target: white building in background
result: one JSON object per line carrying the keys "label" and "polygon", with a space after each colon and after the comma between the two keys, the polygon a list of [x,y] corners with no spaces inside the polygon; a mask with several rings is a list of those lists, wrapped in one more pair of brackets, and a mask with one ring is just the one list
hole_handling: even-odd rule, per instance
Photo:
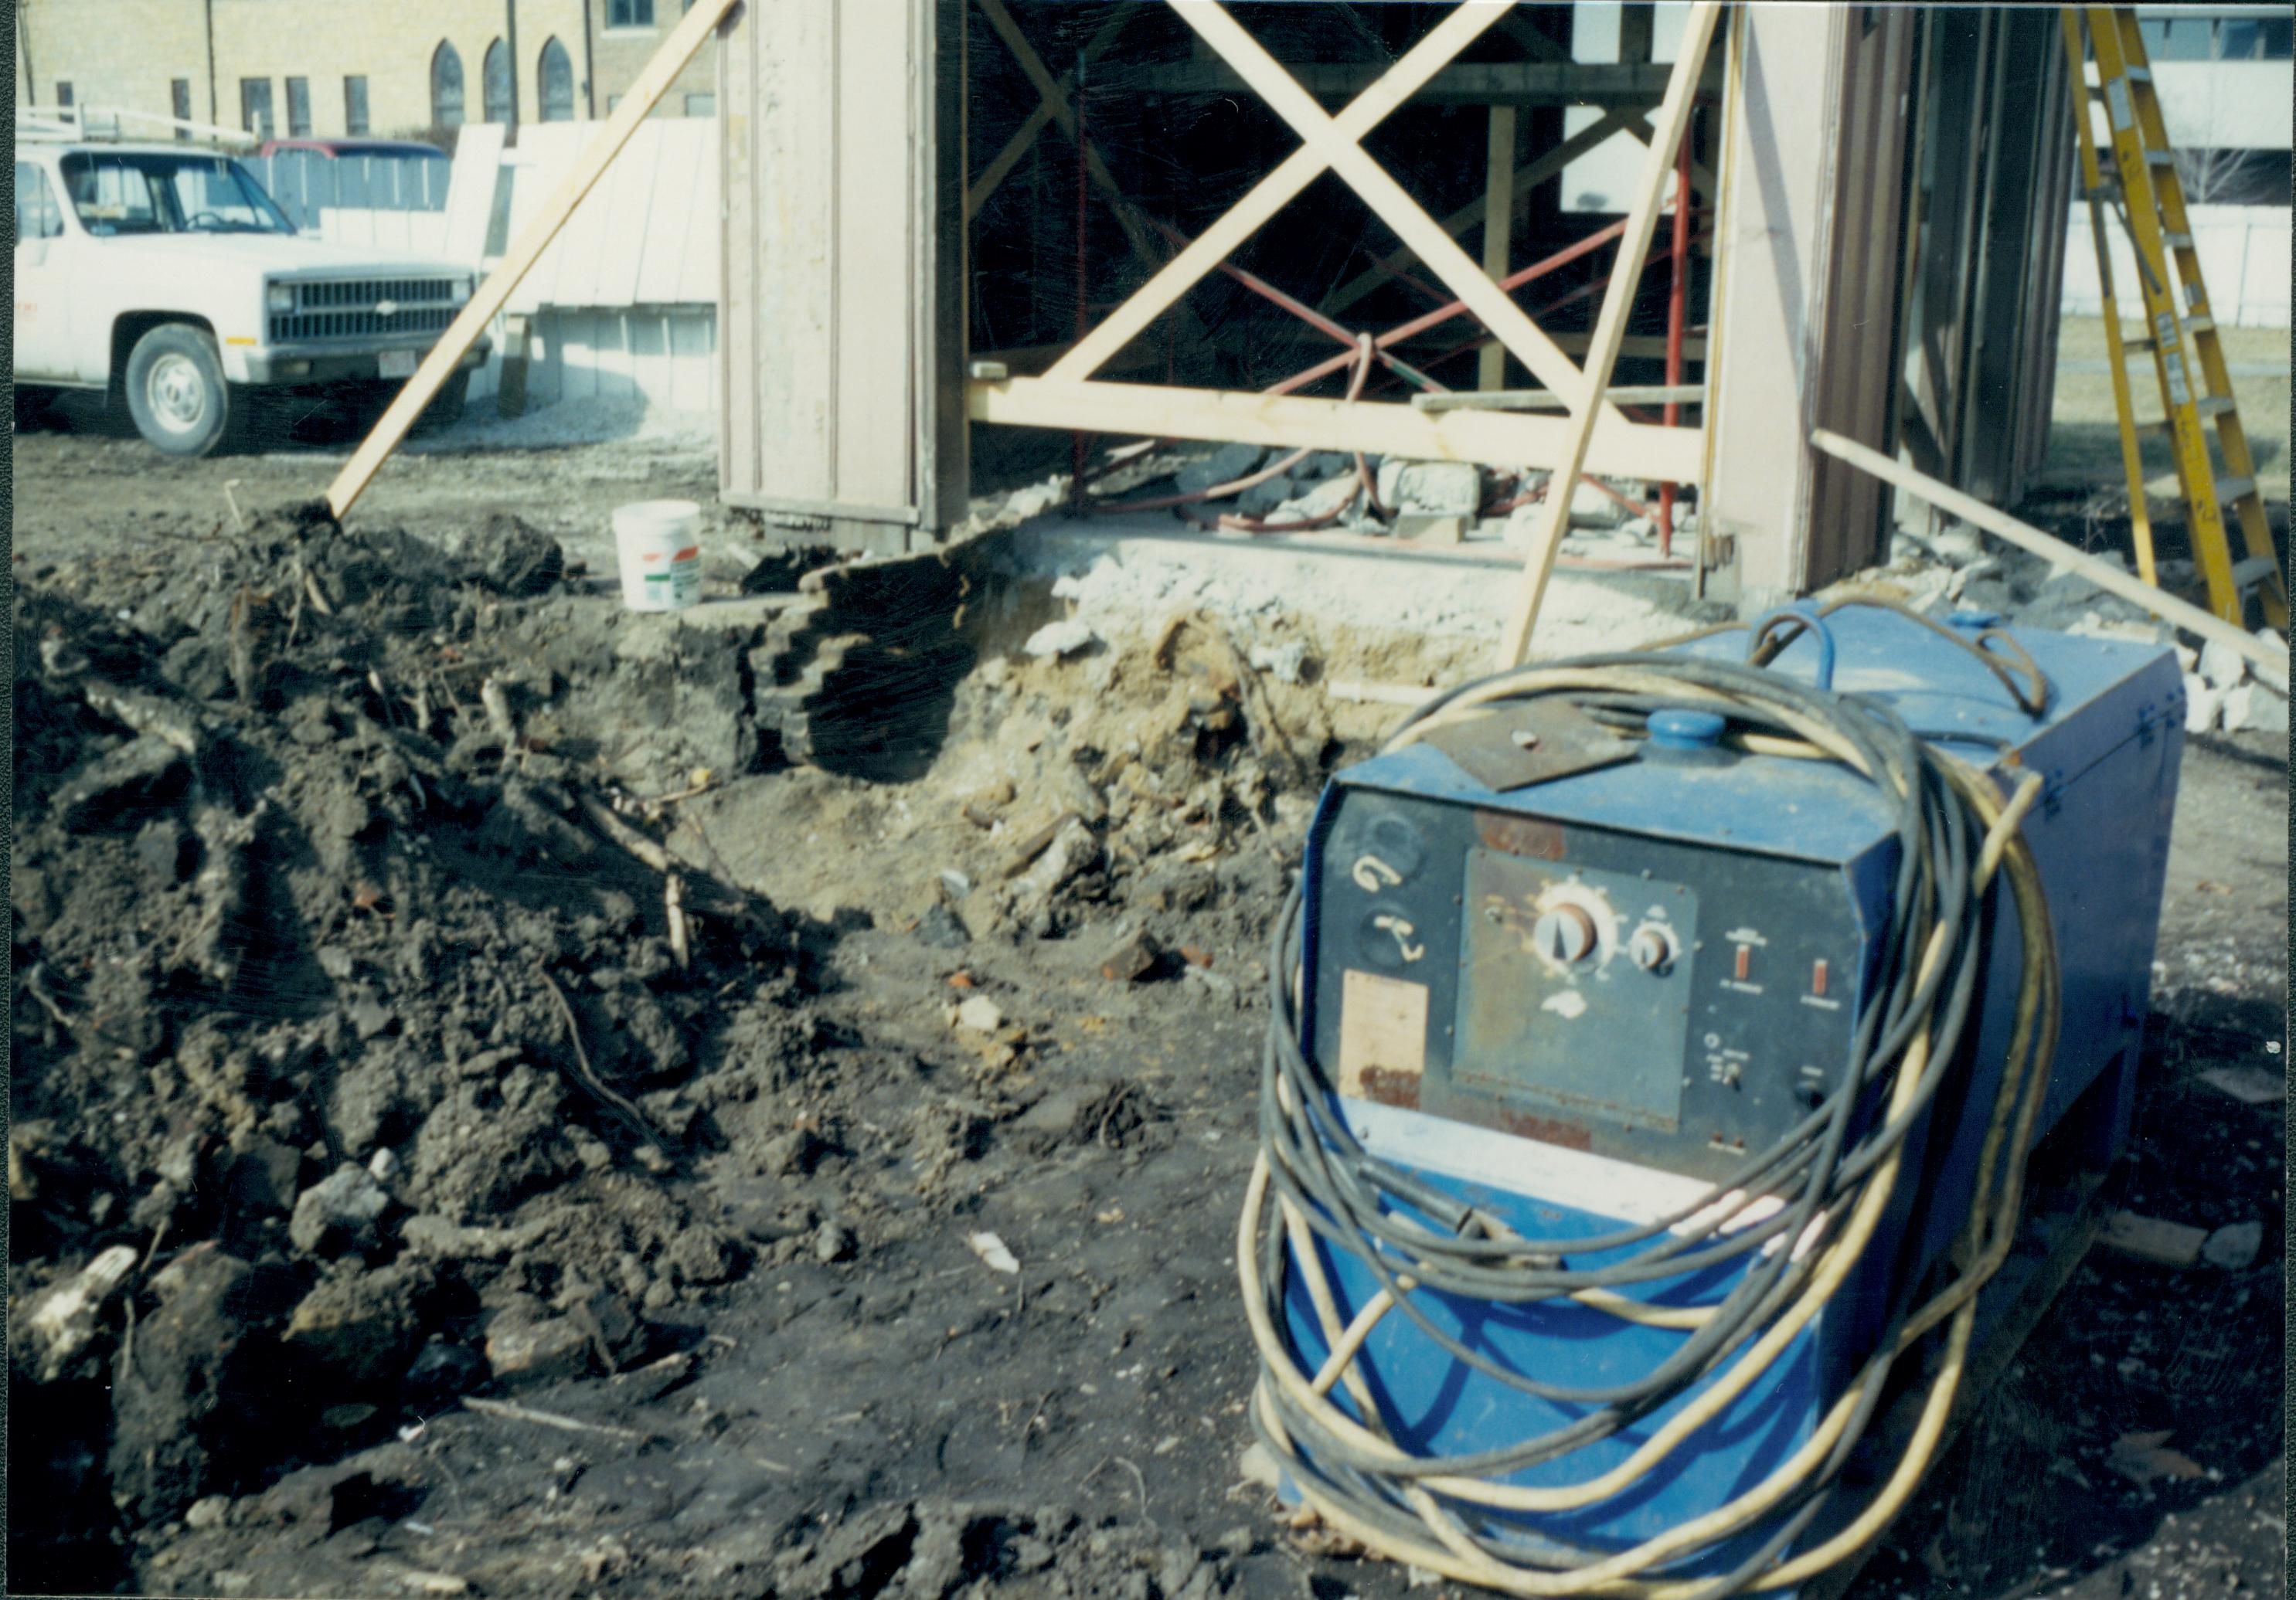
{"label": "white building in background", "polygon": [[2292,91],[2296,89],[2296,25],[2287,6],[2140,6],[2138,15],[2169,140],[2177,151],[2187,201],[2201,204],[2276,206],[2285,218],[2291,193]]}

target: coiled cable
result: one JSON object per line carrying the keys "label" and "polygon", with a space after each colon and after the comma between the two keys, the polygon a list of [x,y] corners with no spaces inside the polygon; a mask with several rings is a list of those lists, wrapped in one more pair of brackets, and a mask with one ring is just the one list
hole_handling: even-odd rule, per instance
{"label": "coiled cable", "polygon": [[[1318,1514],[1368,1547],[1448,1576],[1521,1595],[1603,1594],[1685,1600],[1797,1582],[1871,1539],[1910,1494],[1936,1445],[1967,1350],[1977,1290],[2006,1254],[2020,1213],[2024,1155],[2043,1096],[2057,1025],[2055,953],[2038,873],[2017,829],[2040,784],[2029,775],[2005,802],[1988,777],[1917,738],[1886,707],[1736,664],[1638,653],[1588,657],[1510,672],[1439,698],[1413,715],[1388,742],[1392,750],[1496,702],[1555,696],[1619,719],[1683,705],[1722,713],[1742,747],[1835,762],[1864,776],[1890,808],[1901,849],[1877,981],[1863,999],[1848,1063],[1818,1106],[1693,1202],[1651,1222],[1560,1245],[1533,1241],[1362,1147],[1331,1106],[1331,1087],[1300,1044],[1296,1010],[1302,894],[1295,888],[1277,921],[1271,954],[1271,1019],[1260,1094],[1262,1142],[1240,1224],[1237,1265],[1263,1368],[1251,1410],[1255,1429]],[[1987,951],[1984,896],[2005,872],[2024,939],[2016,1016],[1952,1283],[1923,1306],[1897,1305],[1873,1354],[1805,1444],[1767,1478],[1726,1504],[1626,1552],[1573,1548],[1548,1526],[1534,1560],[1503,1517],[1595,1506],[1644,1478],[1760,1377],[1826,1304],[1869,1250],[1900,1172],[1904,1143],[1967,1059],[1962,1046]],[[1463,1456],[1417,1456],[1394,1442],[1358,1361],[1374,1327],[1398,1311],[1451,1358],[1514,1390],[1584,1412],[1545,1435]],[[1685,1331],[1669,1358],[1632,1382],[1570,1389],[1509,1368],[1442,1329],[1413,1297],[1423,1290],[1517,1306],[1570,1298],[1591,1313]],[[1877,1407],[1893,1362],[1941,1323],[1950,1323],[1932,1392],[1899,1467],[1865,1511],[1815,1550],[1777,1559],[1814,1522]],[[1705,1384],[1619,1465],[1578,1484],[1537,1488],[1502,1480],[1613,1433]],[[1706,1305],[1652,1305],[1621,1291],[1734,1264],[1742,1269],[1720,1299]],[[1303,1371],[1283,1331],[1285,1283],[1299,1272],[1330,1352],[1316,1372]],[[1378,1290],[1344,1326],[1314,1247],[1316,1240],[1363,1264]],[[1689,1578],[1684,1570],[1767,1518],[1773,1525],[1732,1571]],[[1595,1267],[1572,1263],[1620,1250],[1630,1254]],[[1776,1209],[1751,1221],[1748,1210],[1767,1198]],[[2046,690],[2017,694],[2030,712]]]}

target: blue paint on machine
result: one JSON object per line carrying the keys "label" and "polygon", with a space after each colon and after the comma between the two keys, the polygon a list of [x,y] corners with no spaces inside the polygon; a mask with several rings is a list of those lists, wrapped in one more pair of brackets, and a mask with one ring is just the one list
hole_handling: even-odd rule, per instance
{"label": "blue paint on machine", "polygon": [[[1348,768],[1332,781],[1310,829],[1305,869],[1300,1039],[1365,1151],[1538,1241],[1562,1245],[1660,1219],[1784,1134],[1841,1081],[1863,1000],[1879,982],[1899,846],[1895,820],[1864,779],[1833,763],[1729,748],[1695,710],[1659,715],[1631,753],[1503,789],[1488,786],[1431,738]],[[2005,794],[2029,771],[2046,782],[2024,829],[2045,882],[2062,969],[2063,1027],[2035,1139],[2091,1167],[2109,1162],[2127,1140],[2182,749],[2182,675],[2170,651],[2122,641],[2009,630],[2049,690],[2038,716],[1973,653],[1898,613],[1852,607],[1803,629],[1769,670],[1816,683],[1824,660],[1835,693],[1885,703],[1916,733],[1991,774]],[[2022,951],[2005,885],[1985,904],[1989,945],[1963,1048],[1965,1088],[1938,1098],[1906,1142],[1903,1178],[1852,1277],[1748,1391],[1625,1492],[1569,1514],[1494,1514],[1528,1554],[1626,1548],[1692,1520],[1758,1484],[1804,1443],[1876,1345],[1892,1304],[1940,1265],[1964,1223],[2012,1025]],[[1526,1395],[1457,1359],[1403,1314],[1380,1319],[1358,1363],[1398,1442],[1417,1455],[1465,1456],[1554,1432],[1589,1409]],[[1561,1298],[1518,1307],[1426,1292],[1410,1299],[1433,1323],[1497,1367],[1571,1389],[1628,1384],[1660,1366],[1687,1334],[1625,1322]],[[1618,1465],[1710,1386],[1707,1379],[1624,1428],[1504,1480],[1542,1487],[1581,1483]],[[1753,1265],[1743,1256],[1696,1275],[1620,1289],[1657,1305],[1711,1304]],[[1344,1325],[1380,1287],[1352,1253],[1316,1243]],[[1287,1334],[1303,1371],[1315,1372],[1329,1347],[1296,1271],[1289,1274]],[[1766,1532],[1759,1522],[1680,1571],[1713,1575],[1753,1555]],[[1861,1504],[1856,1473],[1800,1547],[1841,1524]],[[1680,646],[1688,657],[1741,659],[1745,633]],[[1526,730],[1514,736],[1527,750],[1555,742]]]}

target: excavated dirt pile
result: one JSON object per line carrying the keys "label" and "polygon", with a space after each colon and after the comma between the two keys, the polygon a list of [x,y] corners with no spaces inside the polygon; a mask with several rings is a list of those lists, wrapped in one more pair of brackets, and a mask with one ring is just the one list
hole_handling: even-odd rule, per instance
{"label": "excavated dirt pile", "polygon": [[[172,1542],[203,1539],[273,1593],[357,1583],[348,1528],[413,1521],[432,1490],[412,1441],[443,1410],[611,1377],[629,1406],[693,1378],[715,1306],[755,1269],[864,1261],[915,1243],[1058,1152],[1104,1160],[1170,1145],[1171,1089],[1059,1069],[1062,1056],[1179,1003],[1244,1019],[1307,804],[1342,747],[1311,689],[1260,674],[1218,625],[1182,616],[1119,649],[973,664],[982,596],[960,562],[808,577],[798,593],[725,599],[684,618],[637,616],[571,583],[554,541],[501,517],[446,550],[400,532],[345,530],[307,509],[164,555],[101,556],[20,573],[17,593],[12,1297],[13,1560],[72,1588],[184,1582]],[[1200,1551],[1052,1509],[856,1495],[841,1516],[809,1515],[742,1563],[784,1595],[938,1594],[981,1580],[1066,1593],[1197,1595],[1216,1585]],[[1054,1024],[1089,1008],[1087,1034],[1062,1041]]]}
{"label": "excavated dirt pile", "polygon": [[[637,829],[619,822],[575,759],[514,731],[519,708],[487,658],[516,632],[482,625],[480,612],[556,582],[555,545],[512,526],[463,559],[399,534],[344,534],[308,512],[273,519],[138,586],[103,568],[17,592],[14,1096],[9,1166],[14,1234],[15,1481],[45,1506],[19,1501],[16,1524],[83,1529],[173,1516],[206,1494],[242,1490],[299,1456],[334,1455],[388,1408],[447,1398],[508,1367],[614,1366],[642,1352],[649,1318],[738,1269],[745,1253],[662,1183],[723,1139],[696,1086],[753,1067],[799,1028],[802,934],[763,900],[681,871],[679,927]],[[544,1303],[577,1289],[570,1322]],[[102,589],[102,610],[68,589]]]}

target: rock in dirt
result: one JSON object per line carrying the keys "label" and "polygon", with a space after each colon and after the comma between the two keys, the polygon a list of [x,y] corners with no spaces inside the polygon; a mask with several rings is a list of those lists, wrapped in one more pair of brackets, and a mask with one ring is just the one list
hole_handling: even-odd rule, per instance
{"label": "rock in dirt", "polygon": [[1080,653],[1098,642],[1097,635],[1088,624],[1079,620],[1070,619],[1046,624],[1032,633],[1023,646],[1025,653],[1034,658],[1054,657],[1065,658]]}
{"label": "rock in dirt", "polygon": [[308,1254],[335,1255],[348,1250],[366,1251],[376,1243],[378,1224],[390,1205],[390,1196],[367,1169],[348,1162],[324,1180],[303,1191],[297,1198],[289,1229],[290,1237],[297,1249]]}
{"label": "rock in dirt", "polygon": [[486,1358],[496,1376],[510,1384],[536,1384],[569,1381],[594,1371],[594,1355],[591,1336],[571,1317],[551,1315],[537,1302],[521,1297],[498,1314],[487,1328]]}
{"label": "rock in dirt", "polygon": [[115,1245],[102,1252],[85,1269],[43,1295],[36,1303],[28,1320],[30,1336],[38,1352],[37,1382],[54,1382],[94,1338],[101,1313],[135,1265],[136,1253],[131,1246]]}
{"label": "rock in dirt", "polygon": [[272,1286],[248,1263],[204,1243],[185,1253],[154,1278],[158,1309],[139,1320],[135,1339],[115,1363],[112,1437],[109,1457],[113,1500],[130,1515],[152,1521],[172,1515],[238,1469],[246,1451],[273,1447],[272,1428],[286,1400],[278,1386],[276,1344],[263,1332],[272,1317]]}
{"label": "rock in dirt", "polygon": [[484,525],[468,537],[458,553],[485,583],[505,594],[522,597],[545,593],[565,576],[565,554],[558,541],[509,513],[498,511],[489,516]]}
{"label": "rock in dirt", "polygon": [[2219,1228],[2210,1234],[2201,1248],[2202,1257],[2210,1264],[2222,1269],[2236,1270],[2251,1265],[2259,1254],[2262,1241],[2262,1224],[2252,1220]]}
{"label": "rock in dirt", "polygon": [[416,1302],[430,1283],[429,1272],[418,1263],[404,1262],[379,1270],[353,1269],[331,1273],[298,1303],[289,1319],[283,1343],[355,1388],[367,1388],[399,1376],[422,1340]]}
{"label": "rock in dirt", "polygon": [[994,1034],[1004,1026],[1004,1016],[1001,1008],[987,996],[974,995],[963,1001],[955,1008],[957,1027],[981,1034]]}
{"label": "rock in dirt", "polygon": [[1101,976],[1113,982],[1136,983],[1152,976],[1162,955],[1161,948],[1144,931],[1128,931],[1119,937],[1100,965]]}
{"label": "rock in dirt", "polygon": [[2229,690],[2242,682],[2247,673],[2246,661],[2240,653],[2223,642],[2211,639],[2203,643],[2200,650],[2199,673],[2210,686],[2220,690]]}
{"label": "rock in dirt", "polygon": [[2183,677],[2185,695],[2185,725],[2187,734],[2206,733],[2216,727],[2225,698],[2224,691],[2210,685],[2199,673],[2188,673]]}
{"label": "rock in dirt", "polygon": [[2225,691],[2221,715],[2226,731],[2284,735],[2289,731],[2289,699],[2256,682],[2243,682]]}

